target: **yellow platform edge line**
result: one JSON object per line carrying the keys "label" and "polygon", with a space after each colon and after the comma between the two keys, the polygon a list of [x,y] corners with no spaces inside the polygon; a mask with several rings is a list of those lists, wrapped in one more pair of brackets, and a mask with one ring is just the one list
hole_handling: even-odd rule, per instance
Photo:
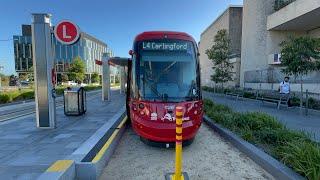
{"label": "yellow platform edge line", "polygon": [[123,126],[127,120],[127,116],[126,115],[120,124],[119,124],[117,128],[110,137],[100,150],[96,155],[92,161],[92,163],[96,163],[97,162],[101,159],[103,155],[109,147],[110,145],[111,144],[118,133],[119,131]]}
{"label": "yellow platform edge line", "polygon": [[56,162],[49,167],[46,171],[47,172],[57,172],[64,171],[70,167],[74,161],[72,160],[57,160]]}

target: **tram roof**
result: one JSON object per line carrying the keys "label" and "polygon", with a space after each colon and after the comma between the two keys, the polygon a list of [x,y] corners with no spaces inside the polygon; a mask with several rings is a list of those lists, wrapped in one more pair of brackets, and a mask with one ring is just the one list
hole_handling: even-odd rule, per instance
{"label": "tram roof", "polygon": [[135,41],[139,41],[155,39],[166,39],[164,38],[173,39],[186,40],[195,42],[195,41],[192,36],[184,32],[166,31],[149,31],[141,33],[136,36]]}

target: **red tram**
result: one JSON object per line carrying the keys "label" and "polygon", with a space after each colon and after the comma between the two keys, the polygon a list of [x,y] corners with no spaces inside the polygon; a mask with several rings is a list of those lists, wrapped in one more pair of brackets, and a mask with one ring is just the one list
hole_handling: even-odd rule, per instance
{"label": "red tram", "polygon": [[182,106],[184,109],[183,126],[183,141],[192,141],[201,125],[203,116],[203,105],[200,82],[199,55],[197,45],[194,39],[188,34],[181,32],[154,31],[150,32],[144,32],[136,36],[134,41],[133,48],[129,53],[133,59],[128,63],[127,92],[127,112],[130,117],[133,128],[138,135],[144,139],[155,142],[171,143],[175,141],[175,106]]}

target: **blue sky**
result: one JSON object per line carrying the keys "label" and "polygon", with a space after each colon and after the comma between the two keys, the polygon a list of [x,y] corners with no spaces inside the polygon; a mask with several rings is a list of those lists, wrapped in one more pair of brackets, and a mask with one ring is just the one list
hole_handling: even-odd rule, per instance
{"label": "blue sky", "polygon": [[71,0],[1,0],[0,5],[0,21],[1,25],[0,32],[0,64],[5,66],[4,73],[9,74],[14,73],[14,63],[13,44],[12,40],[8,41],[1,40],[12,39],[12,36],[21,34],[21,24],[31,24],[31,13],[40,13],[44,12],[52,14],[52,22],[54,24],[63,19],[68,19],[78,24],[81,30],[90,34],[107,43],[115,53],[116,56],[128,56],[128,51],[131,47],[134,36],[141,32],[151,30],[164,30],[183,31],[191,34],[199,42],[201,32],[230,5],[241,5],[243,0],[133,0],[93,0],[87,1]]}

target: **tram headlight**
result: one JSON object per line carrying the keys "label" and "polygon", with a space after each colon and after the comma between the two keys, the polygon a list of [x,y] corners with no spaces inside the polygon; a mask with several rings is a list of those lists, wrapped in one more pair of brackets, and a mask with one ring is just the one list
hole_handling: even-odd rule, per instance
{"label": "tram headlight", "polygon": [[142,103],[140,103],[139,106],[140,109],[144,109],[144,104]]}

